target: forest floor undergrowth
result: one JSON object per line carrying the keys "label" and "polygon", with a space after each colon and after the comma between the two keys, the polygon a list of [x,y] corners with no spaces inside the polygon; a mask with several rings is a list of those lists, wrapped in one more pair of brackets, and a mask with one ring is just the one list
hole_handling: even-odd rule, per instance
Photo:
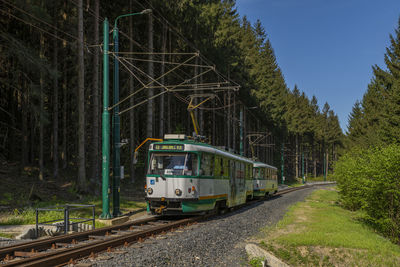
{"label": "forest floor undergrowth", "polygon": [[[35,208],[41,208],[53,206],[58,206],[66,204],[95,204],[96,220],[102,212],[102,204],[100,183],[97,185],[98,189],[96,193],[82,193],[77,190],[76,181],[76,172],[72,172],[67,170],[60,170],[58,178],[54,179],[47,173],[42,181],[39,178],[39,168],[31,167],[22,168],[18,163],[0,162],[0,225],[12,225],[35,224]],[[143,210],[146,206],[144,199],[143,181],[134,183],[128,178],[121,180],[121,200],[120,207],[123,214],[140,210]],[[58,211],[41,212],[41,220],[53,220],[63,217],[63,213]],[[88,217],[92,216],[92,209],[85,209],[77,211],[75,215]],[[4,233],[0,233],[1,237],[13,237]],[[100,223],[96,222],[96,227],[104,226]]]}

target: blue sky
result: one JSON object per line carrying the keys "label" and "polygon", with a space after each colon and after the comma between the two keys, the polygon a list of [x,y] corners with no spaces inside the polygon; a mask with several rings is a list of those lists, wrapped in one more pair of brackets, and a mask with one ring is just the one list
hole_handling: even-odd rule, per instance
{"label": "blue sky", "polygon": [[372,65],[377,64],[384,68],[384,55],[386,47],[389,46],[389,34],[394,34],[394,30],[397,26],[400,13],[400,0],[240,0],[236,0],[237,12],[242,16],[246,15],[251,22],[260,19],[271,42],[288,86],[292,89],[295,84],[311,98],[315,94],[321,108],[326,101],[338,115],[342,129],[346,132],[348,116],[356,100],[361,100],[363,95],[372,76]]}

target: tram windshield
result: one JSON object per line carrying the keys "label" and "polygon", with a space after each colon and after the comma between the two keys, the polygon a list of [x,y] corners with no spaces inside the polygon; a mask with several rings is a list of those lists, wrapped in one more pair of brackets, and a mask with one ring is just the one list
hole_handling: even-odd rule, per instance
{"label": "tram windshield", "polygon": [[148,174],[169,175],[182,175],[193,176],[197,175],[197,166],[198,164],[197,155],[193,153],[152,153],[151,156],[149,169]]}

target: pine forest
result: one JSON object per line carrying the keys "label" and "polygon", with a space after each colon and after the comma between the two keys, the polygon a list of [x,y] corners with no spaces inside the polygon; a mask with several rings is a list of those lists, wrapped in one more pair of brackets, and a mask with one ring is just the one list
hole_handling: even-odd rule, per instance
{"label": "pine forest", "polygon": [[[352,146],[357,143],[367,145],[375,141],[398,140],[399,133],[393,125],[398,125],[399,67],[399,31],[385,57],[389,72],[374,66],[374,77],[363,100],[355,105],[350,119],[349,138],[345,139],[337,116],[328,103],[319,103],[315,96],[307,96],[299,87],[288,88],[283,71],[279,66],[268,33],[259,20],[253,24],[239,15],[232,0],[123,1],[75,0],[50,1],[46,0],[0,0],[0,158],[4,165],[3,174],[14,165],[21,171],[17,174],[31,177],[31,181],[39,185],[58,180],[71,181],[78,192],[99,195],[101,186],[101,159],[104,59],[103,21],[107,18],[110,23],[109,33],[110,41],[110,107],[116,99],[117,104],[110,113],[116,110],[120,113],[121,163],[125,168],[124,182],[143,185],[146,160],[146,149],[139,150],[138,162],[134,163],[134,150],[146,138],[161,138],[167,133],[193,134],[193,127],[188,105],[196,106],[194,113],[198,120],[199,134],[206,137],[211,144],[239,153],[241,138],[240,125],[242,113],[244,155],[277,167],[280,180],[293,181],[303,176],[310,178],[330,174],[343,146]],[[152,9],[148,14],[118,19],[119,52],[115,52],[116,43],[112,35],[116,18],[120,15]],[[120,96],[113,96],[113,70],[117,61],[120,69]],[[368,131],[377,127],[381,131]]]}

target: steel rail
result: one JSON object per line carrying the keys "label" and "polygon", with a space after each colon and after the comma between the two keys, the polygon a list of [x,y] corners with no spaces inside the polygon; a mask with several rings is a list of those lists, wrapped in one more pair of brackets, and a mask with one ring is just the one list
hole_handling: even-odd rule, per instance
{"label": "steel rail", "polygon": [[139,240],[139,238],[143,238],[184,225],[192,223],[205,218],[205,216],[198,216],[196,217],[188,218],[166,224],[165,225],[155,226],[149,229],[138,232],[131,233],[106,237],[105,240],[94,241],[86,244],[78,245],[77,246],[56,251],[43,253],[32,257],[20,260],[12,261],[2,266],[53,266],[61,264],[66,264],[71,260],[82,258],[90,255],[93,253],[97,253],[112,248],[120,246]]}
{"label": "steel rail", "polygon": [[[0,259],[9,256],[15,257],[15,252],[24,252],[28,253],[33,250],[32,257],[26,258],[19,260],[4,261],[6,264],[0,264],[0,266],[53,266],[61,264],[65,264],[72,260],[83,258],[108,249],[113,248],[127,244],[167,230],[199,221],[214,215],[216,213],[210,213],[205,215],[193,217],[167,223],[163,225],[154,225],[150,228],[130,233],[127,231],[122,234],[106,235],[112,231],[128,229],[132,226],[142,225],[150,222],[154,222],[163,218],[161,217],[155,217],[129,222],[119,225],[106,227],[98,229],[40,240],[33,241],[21,244],[0,248]],[[71,246],[75,241],[90,240],[90,236],[105,236],[100,240],[90,241],[89,243],[75,244],[71,247],[58,249],[51,251],[52,245],[54,248],[56,243],[71,243]],[[283,189],[270,196],[278,196],[295,191],[313,187],[320,185],[328,185],[333,183],[331,182],[315,184]],[[51,250],[40,252],[34,255],[38,250],[45,250]],[[237,207],[235,210],[247,205],[245,204]],[[259,199],[255,202],[263,201],[263,199]],[[254,203],[254,201],[250,201],[248,204]]]}
{"label": "steel rail", "polygon": [[31,251],[32,249],[36,250],[50,248],[53,244],[58,243],[69,243],[73,241],[73,240],[78,241],[84,239],[88,239],[88,235],[99,235],[104,234],[113,230],[126,229],[130,227],[139,225],[158,220],[160,218],[155,217],[149,218],[133,221],[118,225],[105,227],[88,231],[70,234],[39,240],[32,241],[5,247],[0,248],[0,260],[8,255],[13,256],[14,251]]}

